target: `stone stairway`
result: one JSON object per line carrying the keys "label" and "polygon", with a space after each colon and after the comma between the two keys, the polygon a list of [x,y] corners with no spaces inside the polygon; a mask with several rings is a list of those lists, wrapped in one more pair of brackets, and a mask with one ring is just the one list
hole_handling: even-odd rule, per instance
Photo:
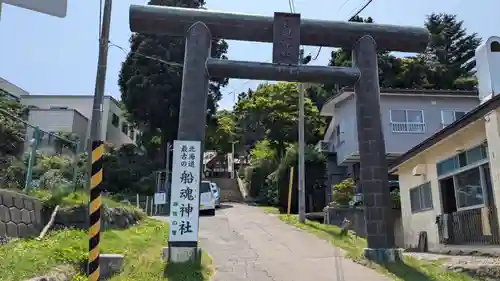
{"label": "stone stairway", "polygon": [[243,202],[243,197],[240,190],[236,179],[224,178],[210,178],[206,179],[209,180],[215,183],[219,186],[220,190],[221,203],[222,202]]}

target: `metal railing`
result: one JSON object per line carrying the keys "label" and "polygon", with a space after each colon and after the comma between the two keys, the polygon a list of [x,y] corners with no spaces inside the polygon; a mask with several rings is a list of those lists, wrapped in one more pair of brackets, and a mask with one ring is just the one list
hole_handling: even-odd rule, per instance
{"label": "metal railing", "polygon": [[426,124],[421,122],[391,122],[391,126],[392,132],[399,133],[424,133],[426,130]]}
{"label": "metal railing", "polygon": [[478,208],[474,209],[464,210],[448,214],[439,215],[436,221],[438,228],[439,241],[441,244],[456,245],[496,245],[500,244],[500,239],[497,215],[495,208]]}

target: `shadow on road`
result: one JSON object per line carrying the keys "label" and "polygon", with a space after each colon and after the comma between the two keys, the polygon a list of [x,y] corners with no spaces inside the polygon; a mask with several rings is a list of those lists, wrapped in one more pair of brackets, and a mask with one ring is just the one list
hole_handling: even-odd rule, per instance
{"label": "shadow on road", "polygon": [[167,280],[172,281],[202,281],[207,279],[203,275],[203,269],[201,265],[191,264],[166,264],[164,271],[164,276]]}
{"label": "shadow on road", "polygon": [[221,203],[219,207],[219,209],[224,209],[233,208],[233,205],[231,205],[227,203]]}
{"label": "shadow on road", "polygon": [[382,266],[387,269],[390,272],[395,275],[402,280],[407,281],[435,281],[436,279],[421,272],[417,269],[408,265],[403,262],[395,262],[397,263],[386,264]]}

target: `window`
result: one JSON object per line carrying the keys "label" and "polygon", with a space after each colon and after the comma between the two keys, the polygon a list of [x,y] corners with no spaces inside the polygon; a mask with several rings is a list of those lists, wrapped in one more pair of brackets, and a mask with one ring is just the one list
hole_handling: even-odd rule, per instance
{"label": "window", "polygon": [[458,169],[473,165],[488,158],[487,145],[486,143],[477,146],[469,149],[454,156],[437,163],[437,172],[438,176],[440,176],[452,173],[458,170]]}
{"label": "window", "polygon": [[132,128],[130,128],[129,135],[130,139],[134,140],[135,136],[135,130]]}
{"label": "window", "polygon": [[491,42],[490,47],[491,52],[500,52],[500,43],[496,41],[492,41],[494,42]]}
{"label": "window", "polygon": [[481,182],[480,170],[479,167],[461,173],[455,176],[455,184],[457,204],[457,208],[462,208],[480,205],[484,203],[484,197]]}
{"label": "window", "polygon": [[335,128],[336,134],[336,138],[335,143],[336,141],[336,146],[339,146],[340,145],[342,140],[341,139],[341,134],[342,134],[340,130],[341,130],[341,125],[339,124],[337,124]]}
{"label": "window", "polygon": [[112,122],[111,120],[112,125],[118,128],[119,126],[119,122],[120,122],[119,118],[116,114],[112,113]]}
{"label": "window", "polygon": [[124,122],[123,124],[122,122],[122,126],[121,130],[123,134],[124,132],[125,136],[126,134],[127,136],[129,131],[128,124]]}
{"label": "window", "polygon": [[442,123],[443,127],[445,127],[449,125],[463,117],[466,113],[465,111],[447,110],[442,110],[441,113]]}
{"label": "window", "polygon": [[419,212],[433,209],[432,195],[431,184],[429,182],[410,189],[410,198],[411,210],[414,214],[414,212]]}
{"label": "window", "polygon": [[390,118],[391,122],[392,132],[403,133],[421,133],[425,132],[425,128],[424,115],[423,110],[390,110]]}

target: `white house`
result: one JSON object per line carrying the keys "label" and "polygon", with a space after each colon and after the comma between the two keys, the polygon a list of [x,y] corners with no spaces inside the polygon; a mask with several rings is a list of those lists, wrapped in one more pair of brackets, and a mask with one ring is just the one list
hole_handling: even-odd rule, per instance
{"label": "white house", "polygon": [[[486,252],[497,251],[500,247],[500,120],[500,37],[490,37],[476,51],[476,58],[479,96],[481,104],[447,126],[403,154],[393,162],[389,171],[399,176],[401,203],[405,244],[410,247],[420,244],[426,244],[429,250],[442,250],[446,248],[453,248]],[[427,243],[422,242],[424,236],[427,236]]]}
{"label": "white house", "polygon": [[[28,122],[33,125],[37,126],[41,129],[50,132],[71,132],[77,134],[80,140],[79,150],[86,149],[86,140],[89,136],[91,115],[92,115],[93,99],[93,95],[21,95],[20,103],[30,108],[30,112]],[[112,96],[105,96],[102,111],[101,135],[105,141],[117,147],[125,144],[136,143],[140,133],[135,129],[130,126],[123,116],[123,112],[119,107],[118,103]],[[53,142],[53,138],[45,136],[42,142],[42,147],[49,145]],[[33,134],[33,129],[27,129],[26,146],[28,146]]]}
{"label": "white house", "polygon": [[12,83],[0,77],[0,90],[7,95],[12,98],[18,100],[20,99],[21,95],[29,95],[29,92],[28,92]]}

